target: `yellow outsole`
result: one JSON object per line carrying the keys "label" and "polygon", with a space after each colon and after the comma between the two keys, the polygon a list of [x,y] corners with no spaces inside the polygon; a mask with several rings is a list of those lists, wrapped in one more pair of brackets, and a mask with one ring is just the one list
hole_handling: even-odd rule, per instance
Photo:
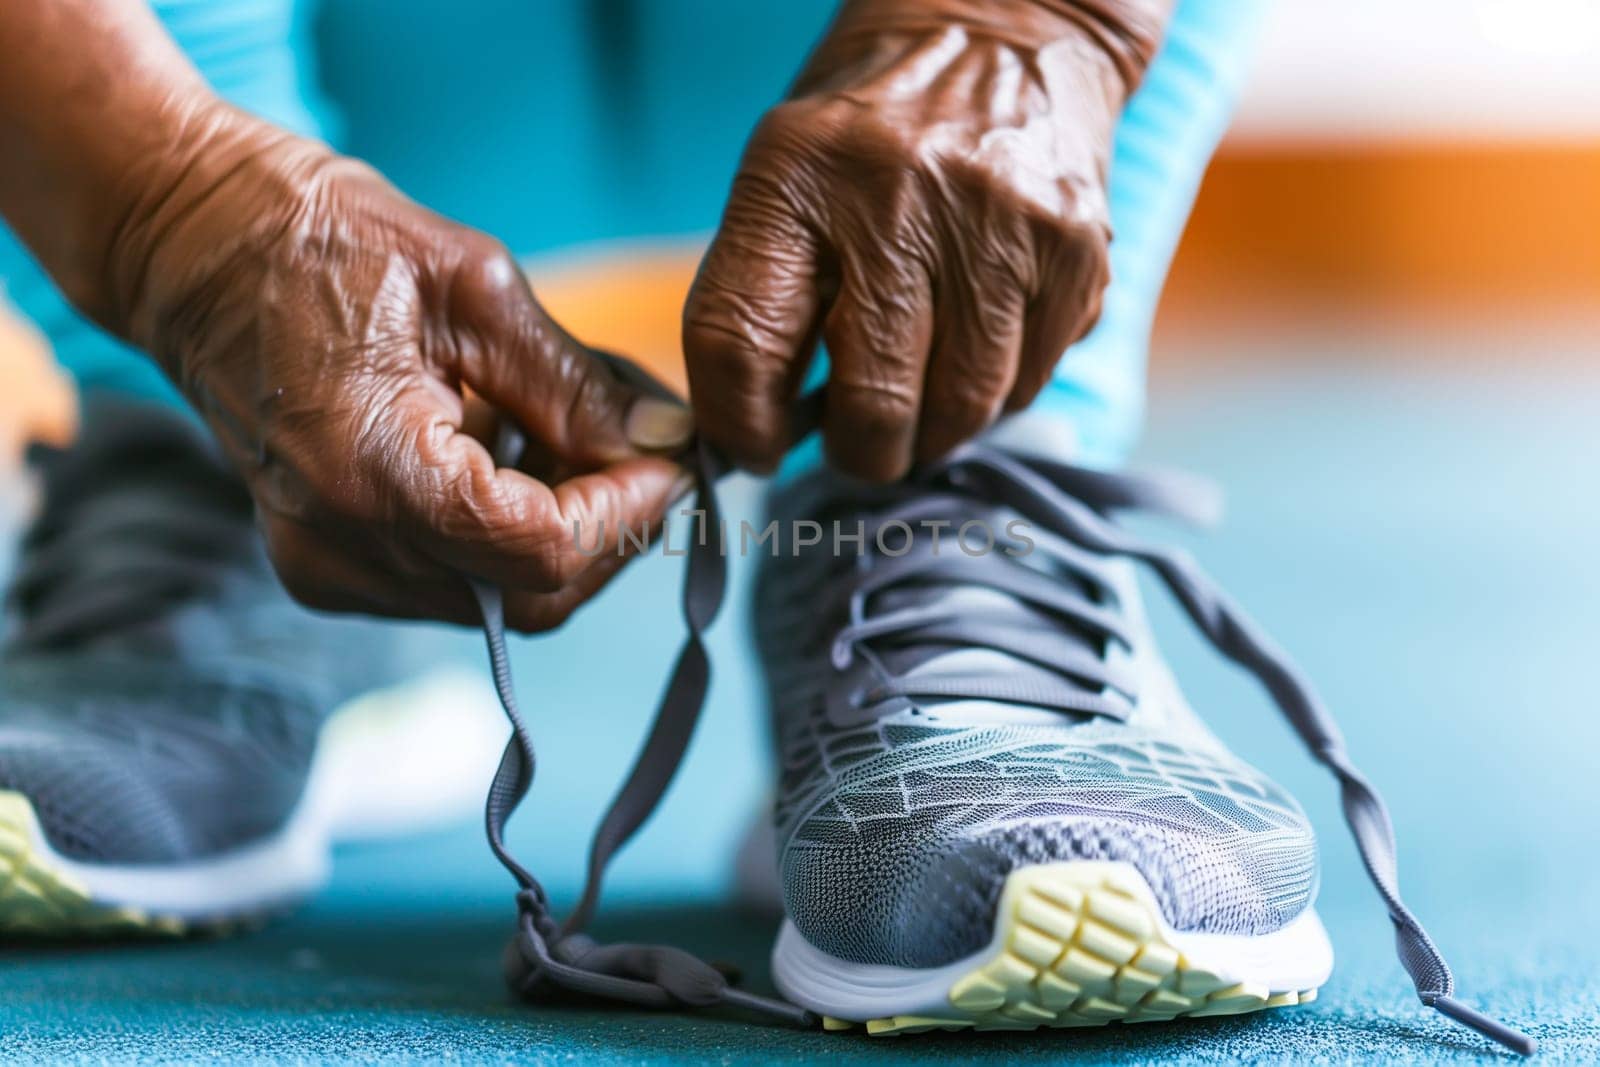
{"label": "yellow outsole", "polygon": [[154,916],[136,908],[104,905],[93,900],[87,887],[66,872],[53,869],[31,844],[40,837],[35,811],[27,796],[13,791],[0,791],[0,938],[43,938],[143,936],[166,937],[182,936],[193,931],[192,925],[172,916]]}
{"label": "yellow outsole", "polygon": [[1029,1030],[1041,1027],[1098,1026],[1113,1022],[1165,1021],[1181,1017],[1229,1015],[1314,1001],[1316,989],[1276,991],[1252,984],[1231,982],[1193,963],[1164,937],[1157,910],[1139,876],[1123,864],[1077,861],[1018,869],[1008,877],[997,911],[1004,947],[991,960],[955,981],[948,992],[949,1012],[936,1015],[900,1015],[857,1022],[828,1017],[823,1020],[826,1030],[842,1031],[864,1026],[869,1035],[886,1036],[940,1030]]}

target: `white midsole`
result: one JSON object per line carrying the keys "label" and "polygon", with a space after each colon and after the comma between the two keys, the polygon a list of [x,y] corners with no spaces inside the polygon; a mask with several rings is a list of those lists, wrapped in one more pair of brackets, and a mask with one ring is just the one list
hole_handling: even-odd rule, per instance
{"label": "white midsole", "polygon": [[[474,728],[474,710],[493,697],[480,677],[457,668],[443,668],[394,687],[367,694],[337,709],[324,725],[304,794],[281,830],[252,844],[188,863],[112,865],[78,861],[58,854],[36,823],[26,828],[37,863],[84,888],[94,902],[110,907],[125,906],[193,922],[270,910],[310,894],[328,881],[332,840],[352,825],[351,797],[370,806],[369,791],[350,789],[351,768],[363,760],[344,749],[356,744],[383,743],[373,733],[370,720],[376,714],[392,717],[397,730],[437,742],[437,731],[422,727],[425,720],[451,716],[472,741],[470,754],[465,746],[434,748],[452,779],[459,778],[457,763],[485,764],[473,779],[474,805],[491,771],[501,738],[485,750],[481,714]],[[389,759],[368,751],[364,763],[394,772],[400,768],[408,780],[383,783],[385,793],[401,797],[414,794],[416,759]],[[462,798],[451,797],[449,806],[459,814]],[[418,813],[418,823],[432,821]],[[428,816],[439,816],[437,804]],[[357,825],[358,836],[369,835]]]}
{"label": "white midsole", "polygon": [[[855,1021],[899,1015],[937,1015],[951,1011],[949,995],[953,985],[1003,952],[1006,923],[998,921],[992,943],[972,955],[940,967],[921,969],[858,963],[831,956],[808,943],[791,921],[784,921],[772,957],[774,983],[787,998],[819,1014]],[[1176,931],[1163,920],[1147,885],[1142,887],[1165,940],[1187,958],[1191,966],[1210,971],[1226,981],[1257,984],[1275,992],[1318,989],[1332,972],[1333,950],[1325,930],[1312,907],[1277,931],[1259,935],[1230,935]]]}
{"label": "white midsole", "polygon": [[57,854],[36,825],[28,827],[36,862],[64,879],[79,884],[96,904],[112,908],[131,907],[150,914],[190,921],[204,921],[269,910],[305,896],[326,882],[330,866],[330,850],[325,820],[314,805],[302,802],[280,832],[251,845],[190,863],[109,865],[80,862]]}

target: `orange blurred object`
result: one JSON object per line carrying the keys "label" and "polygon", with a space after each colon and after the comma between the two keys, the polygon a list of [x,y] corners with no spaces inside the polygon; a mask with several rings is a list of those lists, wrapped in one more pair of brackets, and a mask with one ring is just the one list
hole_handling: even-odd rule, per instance
{"label": "orange blurred object", "polygon": [[1600,143],[1536,142],[1225,145],[1207,175],[1175,260],[1158,321],[1161,332],[1280,318],[1307,310],[1458,325],[1462,319],[1515,318],[1576,312],[1593,316],[1600,302]]}
{"label": "orange blurred object", "polygon": [[539,300],[568,331],[588,345],[608,350],[636,361],[680,395],[687,395],[687,383],[680,343],[682,308],[705,245],[697,241],[667,244],[616,245],[567,257],[553,256],[532,261],[526,268]]}
{"label": "orange blurred object", "polygon": [[77,427],[77,403],[71,383],[55,364],[45,338],[0,299],[0,379],[6,386],[0,390],[0,474],[16,468],[28,443],[39,442],[62,446],[70,442]]}

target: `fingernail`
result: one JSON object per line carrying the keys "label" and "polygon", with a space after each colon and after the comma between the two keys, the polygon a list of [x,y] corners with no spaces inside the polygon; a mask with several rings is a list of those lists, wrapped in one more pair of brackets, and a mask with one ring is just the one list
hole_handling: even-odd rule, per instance
{"label": "fingernail", "polygon": [[634,403],[626,418],[625,431],[631,444],[638,448],[655,451],[665,451],[680,448],[688,443],[693,433],[694,423],[692,414],[688,408],[672,401],[644,395]]}

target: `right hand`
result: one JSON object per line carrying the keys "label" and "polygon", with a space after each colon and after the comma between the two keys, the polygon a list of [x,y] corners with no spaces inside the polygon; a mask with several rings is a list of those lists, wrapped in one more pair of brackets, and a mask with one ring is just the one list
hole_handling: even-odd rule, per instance
{"label": "right hand", "polygon": [[[109,302],[98,314],[158,359],[210,424],[251,489],[272,560],[290,593],[314,608],[477,622],[464,577],[485,580],[504,589],[508,624],[527,631],[556,627],[620,568],[618,527],[658,529],[664,510],[689,488],[686,471],[671,458],[689,442],[692,419],[677,403],[642,395],[548,317],[499,243],[414,205],[368,167],[216,103],[189,121],[179,165],[137,191],[110,250]],[[499,468],[472,424],[472,395],[525,431],[530,451],[520,470]]]}

